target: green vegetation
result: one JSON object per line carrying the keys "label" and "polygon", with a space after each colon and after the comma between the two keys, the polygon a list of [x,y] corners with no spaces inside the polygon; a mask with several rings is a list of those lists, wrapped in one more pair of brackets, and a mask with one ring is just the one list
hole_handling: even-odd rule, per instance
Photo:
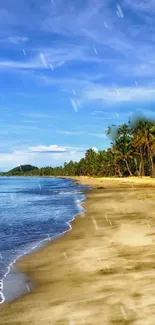
{"label": "green vegetation", "polygon": [[148,176],[155,177],[155,121],[140,118],[126,124],[120,125],[117,127],[114,125],[110,126],[107,131],[107,136],[111,138],[111,148],[96,152],[92,149],[87,150],[85,157],[78,162],[71,161],[59,167],[46,167],[38,169],[39,168],[29,165],[21,166],[12,170],[7,173],[3,173],[3,175],[44,176],[77,176],[81,175],[90,176],[102,176],[106,177],[111,176],[117,176],[121,177],[126,176]]}
{"label": "green vegetation", "polygon": [[2,174],[5,175],[3,174],[10,176],[20,176],[29,175],[29,173],[38,172],[39,170],[40,169],[34,166],[28,165],[22,165],[20,166],[19,166],[15,168],[10,170],[9,172],[5,173],[1,173],[2,176]]}

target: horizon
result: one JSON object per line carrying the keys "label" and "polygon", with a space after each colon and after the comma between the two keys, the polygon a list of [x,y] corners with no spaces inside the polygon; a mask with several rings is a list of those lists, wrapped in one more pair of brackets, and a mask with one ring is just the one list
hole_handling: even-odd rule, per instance
{"label": "horizon", "polygon": [[72,0],[26,0],[15,1],[2,0],[0,10],[0,48],[1,52],[0,61],[0,107],[1,111],[0,126],[1,143],[0,148],[0,170],[6,171],[20,165],[29,164],[40,167],[49,166],[55,167],[71,160],[78,161],[83,157],[87,149],[92,148],[103,150],[109,148],[110,142],[104,132],[109,125],[127,123],[128,119],[137,114],[155,118],[154,106],[155,102],[155,66],[154,51],[155,47],[154,28],[154,5],[144,0],[141,4],[136,0],[132,3],[128,0],[122,0],[117,3],[113,1],[89,0],[76,2]]}

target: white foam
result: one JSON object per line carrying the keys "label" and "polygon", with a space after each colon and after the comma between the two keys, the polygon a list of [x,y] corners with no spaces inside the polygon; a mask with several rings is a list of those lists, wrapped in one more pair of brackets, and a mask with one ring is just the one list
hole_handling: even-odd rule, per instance
{"label": "white foam", "polygon": [[[5,297],[3,292],[4,286],[4,281],[9,273],[10,273],[12,267],[13,269],[14,265],[19,259],[28,254],[36,248],[42,243],[45,241],[49,241],[49,237],[46,238],[40,241],[34,246],[29,250],[24,252],[24,253],[20,255],[11,262],[7,268],[7,270],[3,277],[0,281],[0,297],[1,299],[0,304],[3,304],[5,300]],[[51,238],[52,240],[52,237]]]}
{"label": "white foam", "polygon": [[57,235],[51,236],[50,238],[49,233],[46,238],[40,241],[30,249],[26,251],[22,254],[20,255],[11,262],[7,268],[7,270],[3,277],[0,281],[0,304],[3,304],[5,301],[5,297],[3,292],[4,288],[4,281],[9,273],[11,272],[11,268],[14,268],[14,264],[21,258],[26,255],[30,253],[34,250],[41,244],[46,241],[51,241],[53,239],[57,239],[55,238],[59,237],[68,232],[72,229],[71,223],[75,220],[76,216],[84,212],[85,212],[85,210],[82,206],[82,204],[86,199],[86,197],[84,195],[83,198],[81,200],[81,211],[77,214],[70,220],[66,222],[65,222],[69,227],[69,229]]}
{"label": "white foam", "polygon": [[57,192],[60,194],[65,194],[63,195],[67,194],[65,195],[76,194],[81,194],[84,192],[76,191],[64,191],[62,190]]}

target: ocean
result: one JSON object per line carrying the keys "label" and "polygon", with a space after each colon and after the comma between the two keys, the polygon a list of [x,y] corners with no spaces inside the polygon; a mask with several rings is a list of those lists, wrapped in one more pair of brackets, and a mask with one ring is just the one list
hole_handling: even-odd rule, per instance
{"label": "ocean", "polygon": [[[23,275],[19,275],[15,271],[14,278],[10,277],[11,272],[14,268],[15,262],[21,257],[29,253],[61,235],[71,229],[70,223],[76,215],[83,212],[81,204],[85,199],[84,191],[89,188],[76,183],[75,181],[69,179],[57,178],[13,177],[0,177],[0,302],[1,304],[7,300],[16,298],[23,290],[22,286],[25,285],[23,279]],[[14,280],[14,285],[11,284]]]}

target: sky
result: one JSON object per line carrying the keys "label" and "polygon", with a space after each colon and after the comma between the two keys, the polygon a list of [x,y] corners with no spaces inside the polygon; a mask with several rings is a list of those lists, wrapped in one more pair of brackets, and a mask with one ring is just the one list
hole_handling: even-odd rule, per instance
{"label": "sky", "polygon": [[155,5],[155,0],[122,0],[118,2],[110,0],[6,0],[1,0],[0,5],[0,171],[6,171],[14,167],[25,164],[30,164],[38,166],[58,166],[70,160],[77,161],[82,158],[89,147],[96,150],[107,149],[110,145],[110,141],[106,136],[105,131],[109,125],[126,123],[135,114],[141,114],[150,117],[155,117],[155,29],[154,25]]}

